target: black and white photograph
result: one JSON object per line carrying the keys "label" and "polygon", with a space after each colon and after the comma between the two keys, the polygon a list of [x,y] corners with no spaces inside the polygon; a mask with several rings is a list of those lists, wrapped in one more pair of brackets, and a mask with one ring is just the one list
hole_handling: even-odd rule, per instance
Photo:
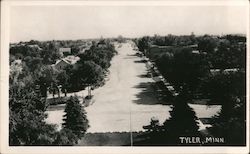
{"label": "black and white photograph", "polygon": [[[166,1],[152,2],[148,1],[128,2],[82,1],[73,2],[65,1],[7,1],[2,1],[4,20],[1,31],[2,46],[1,53],[1,88],[1,105],[4,104],[5,116],[7,120],[3,122],[7,138],[6,144],[9,148],[20,147],[65,147],[115,147],[162,148],[167,149],[173,147],[178,149],[188,147],[207,148],[248,148],[248,129],[247,61],[249,17],[249,2],[242,0],[238,2],[231,0],[218,3],[214,1],[204,2],[189,1],[173,3]],[[227,150],[222,152],[231,153]]]}

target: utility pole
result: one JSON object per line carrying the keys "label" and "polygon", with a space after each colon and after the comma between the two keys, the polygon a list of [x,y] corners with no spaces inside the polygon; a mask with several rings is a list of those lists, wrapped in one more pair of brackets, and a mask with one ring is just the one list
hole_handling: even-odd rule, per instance
{"label": "utility pole", "polygon": [[133,141],[132,128],[132,121],[131,108],[131,104],[130,107],[130,138],[131,146],[133,146]]}

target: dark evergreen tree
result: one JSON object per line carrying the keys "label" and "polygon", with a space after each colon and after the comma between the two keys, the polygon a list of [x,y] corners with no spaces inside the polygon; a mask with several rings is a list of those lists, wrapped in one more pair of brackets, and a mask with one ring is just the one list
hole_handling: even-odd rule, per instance
{"label": "dark evergreen tree", "polygon": [[77,97],[76,96],[74,97],[71,96],[69,100],[67,102],[66,107],[64,112],[67,113],[64,115],[64,119],[63,128],[71,130],[79,139],[84,136],[85,133],[88,127],[89,127],[88,122],[85,111],[81,105]]}
{"label": "dark evergreen tree", "polygon": [[186,93],[180,93],[176,98],[173,105],[172,111],[170,111],[170,118],[164,122],[163,127],[163,132],[165,133],[164,138],[165,143],[172,145],[171,144],[177,145],[175,144],[180,144],[180,140],[179,137],[186,137],[191,136],[189,137],[199,136],[199,130],[198,132],[199,127],[197,122],[198,118],[196,117],[195,113],[191,107],[187,104],[187,100],[185,94]]}
{"label": "dark evergreen tree", "polygon": [[164,145],[164,143],[162,139],[163,132],[162,131],[162,126],[160,124],[158,119],[154,117],[152,117],[149,125],[143,126],[143,129],[147,130],[141,135],[138,136],[139,140],[134,142],[133,144],[136,145]]}

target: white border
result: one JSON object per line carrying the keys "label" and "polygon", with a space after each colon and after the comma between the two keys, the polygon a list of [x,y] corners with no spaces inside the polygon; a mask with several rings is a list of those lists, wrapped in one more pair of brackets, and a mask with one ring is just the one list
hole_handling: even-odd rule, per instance
{"label": "white border", "polygon": [[[132,153],[130,154],[144,153],[148,154],[153,153],[209,153],[249,153],[249,86],[247,86],[247,106],[246,104],[247,114],[247,147],[209,147],[205,146],[199,147],[168,147],[110,147],[105,146],[101,147],[96,146],[82,147],[78,146],[72,147],[61,147],[41,146],[37,147],[33,146],[17,147],[8,147],[8,127],[9,123],[8,114],[9,114],[8,105],[9,69],[9,19],[10,19],[9,15],[10,7],[16,5],[72,5],[113,6],[168,6],[172,5],[179,6],[189,6],[198,5],[202,6],[211,5],[221,5],[225,6],[236,5],[247,5],[249,11],[249,2],[246,0],[237,0],[203,1],[142,1],[144,0],[138,1],[94,1],[29,1],[2,1],[1,4],[1,56],[0,54],[1,62],[1,71],[0,89],[1,107],[1,113],[1,128],[0,126],[1,134],[0,133],[1,142],[0,153],[58,153],[62,154],[67,153],[109,153],[113,154],[122,153]],[[247,22],[247,85],[249,84],[249,57],[250,59],[249,50],[249,13],[248,11]]]}

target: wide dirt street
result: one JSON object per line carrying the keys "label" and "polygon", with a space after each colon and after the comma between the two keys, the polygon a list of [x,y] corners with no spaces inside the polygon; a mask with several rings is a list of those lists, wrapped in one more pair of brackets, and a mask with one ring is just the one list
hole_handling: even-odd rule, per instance
{"label": "wide dirt street", "polygon": [[[153,88],[154,80],[146,76],[147,72],[146,64],[142,62],[142,58],[135,55],[136,51],[132,48],[132,42],[124,43],[119,47],[117,46],[118,55],[114,57],[111,63],[109,78],[105,85],[93,91],[93,95],[94,95],[92,104],[85,108],[90,127],[87,131],[92,133],[97,132],[118,132],[143,131],[142,126],[149,124],[152,117],[157,117],[162,124],[169,116],[169,112],[171,109],[169,105],[162,105],[162,101],[158,100]],[[220,108],[216,106],[208,108],[206,105],[189,105],[195,110],[197,117],[202,118],[210,117],[215,114]],[[48,118],[46,122],[61,125],[64,106],[59,109],[48,111]],[[83,92],[79,92],[80,96]]]}
{"label": "wide dirt street", "polygon": [[90,123],[90,127],[87,132],[96,132],[131,131],[129,130],[136,131],[142,130],[142,126],[149,124],[151,117],[155,116],[162,122],[168,117],[170,108],[169,106],[159,104],[159,102],[154,94],[150,83],[154,82],[151,78],[147,78],[144,76],[147,72],[145,63],[141,62],[141,58],[135,55],[136,51],[132,47],[130,43],[125,43],[119,48],[117,48],[118,54],[113,58],[110,70],[110,74],[109,79],[103,87],[99,88],[93,92],[94,96],[94,104],[86,108],[88,118]]}

